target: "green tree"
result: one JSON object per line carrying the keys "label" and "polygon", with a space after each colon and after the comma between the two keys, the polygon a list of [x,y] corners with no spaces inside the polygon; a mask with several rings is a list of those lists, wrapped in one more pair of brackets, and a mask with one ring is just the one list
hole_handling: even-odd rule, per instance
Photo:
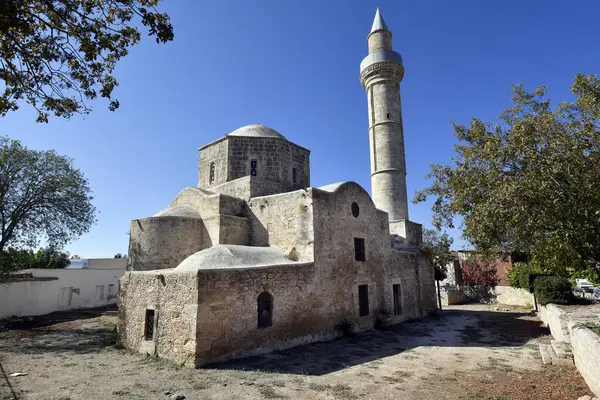
{"label": "green tree", "polygon": [[499,123],[493,124],[473,118],[469,126],[453,125],[458,140],[452,165],[432,165],[428,177],[433,179],[431,185],[416,194],[415,202],[425,201],[429,196],[433,196],[434,226],[439,228],[445,226],[453,227],[455,217],[461,217],[464,237],[483,252],[526,253],[546,271],[565,274],[567,268],[599,270],[600,252],[600,135],[600,80],[594,75],[577,74],[573,84],[574,102],[562,102],[553,110],[545,96],[546,89],[542,86],[529,94],[522,85],[513,85],[513,106],[501,113]]}
{"label": "green tree", "polygon": [[[7,246],[22,246],[33,247],[44,238],[52,249],[57,249],[84,233],[88,232],[95,219],[96,210],[92,203],[91,191],[87,181],[79,170],[75,168],[70,158],[58,155],[55,151],[37,151],[26,148],[18,141],[0,136],[0,253],[4,252]],[[46,254],[41,250],[36,256],[44,261]]]}
{"label": "green tree", "polygon": [[455,261],[455,257],[451,255],[450,250],[453,240],[446,232],[442,232],[438,230],[425,228],[423,231],[423,242],[421,246],[422,250],[431,256],[434,264],[436,266],[442,271],[446,271],[447,265]]}
{"label": "green tree", "polygon": [[62,117],[70,117],[75,113],[90,113],[88,102],[99,95],[110,100],[109,110],[114,110],[120,106],[118,100],[112,98],[112,91],[118,84],[112,73],[118,61],[128,54],[129,48],[140,41],[140,31],[133,24],[138,21],[148,28],[149,35],[154,36],[157,42],[167,42],[173,39],[173,29],[167,14],[155,11],[160,0],[0,0],[0,80],[5,81],[4,90],[0,97],[0,116],[19,108],[19,101],[23,99],[38,111],[37,122],[47,122],[50,113]]}

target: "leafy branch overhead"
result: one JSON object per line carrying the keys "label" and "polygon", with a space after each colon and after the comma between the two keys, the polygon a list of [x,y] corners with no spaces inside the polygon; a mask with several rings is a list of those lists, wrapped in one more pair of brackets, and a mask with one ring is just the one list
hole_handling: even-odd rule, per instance
{"label": "leafy branch overhead", "polygon": [[50,114],[60,117],[70,117],[75,113],[89,113],[91,109],[88,103],[99,95],[110,100],[109,109],[113,111],[119,107],[119,101],[111,96],[118,83],[112,74],[117,62],[128,54],[129,48],[140,41],[141,35],[135,24],[136,20],[146,27],[150,36],[154,36],[157,44],[173,40],[174,34],[168,15],[155,10],[160,0],[0,0],[0,80],[4,81],[4,87],[0,97],[0,117],[18,109],[20,100],[24,100],[37,110],[37,122],[47,122]]}
{"label": "leafy branch overhead", "polygon": [[438,227],[451,226],[456,215],[462,218],[465,238],[482,251],[519,252],[527,254],[546,269],[564,270],[571,268],[582,270],[590,268],[600,271],[600,145],[600,82],[595,75],[577,74],[572,87],[575,102],[562,102],[554,110],[545,96],[546,90],[542,86],[529,94],[522,85],[513,85],[513,106],[502,113],[497,125],[474,118],[468,126],[453,125],[458,142],[452,165],[432,165],[428,177],[434,179],[430,186],[417,193],[414,201],[419,202],[433,196],[434,225]]}

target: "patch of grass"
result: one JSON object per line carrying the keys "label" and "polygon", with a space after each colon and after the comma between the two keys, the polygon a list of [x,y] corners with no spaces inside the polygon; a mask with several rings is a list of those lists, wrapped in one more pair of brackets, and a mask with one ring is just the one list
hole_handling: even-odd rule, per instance
{"label": "patch of grass", "polygon": [[192,387],[196,390],[202,390],[210,388],[213,385],[205,381],[198,381],[200,382],[196,382],[192,383]]}
{"label": "patch of grass", "polygon": [[312,382],[309,384],[309,388],[312,390],[317,391],[325,391],[332,387],[331,386],[327,384],[322,384],[314,382]]}
{"label": "patch of grass", "polygon": [[398,376],[401,377],[410,377],[414,375],[414,372],[410,371],[396,370],[393,374]]}
{"label": "patch of grass", "polygon": [[584,390],[586,389],[582,386],[578,385],[569,385],[565,387],[567,388],[566,389],[570,391],[579,391]]}
{"label": "patch of grass", "polygon": [[347,400],[357,399],[358,397],[356,394],[352,393],[351,388],[350,386],[342,384],[337,384],[332,387],[331,386],[330,392],[337,398]]}
{"label": "patch of grass", "polygon": [[275,391],[272,387],[268,386],[262,386],[264,387],[259,387],[259,391],[263,398],[270,399],[283,399],[286,397],[285,396]]}
{"label": "patch of grass", "polygon": [[64,367],[71,367],[79,365],[79,363],[73,362],[68,362],[61,365]]}
{"label": "patch of grass", "polygon": [[404,381],[402,377],[386,376],[382,376],[384,377],[380,378],[389,383],[401,383]]}
{"label": "patch of grass", "polygon": [[485,377],[481,377],[479,381],[480,383],[489,384],[493,383],[493,381],[489,378]]}
{"label": "patch of grass", "polygon": [[116,390],[112,392],[113,395],[118,396],[124,396],[130,393],[129,391],[125,390]]}

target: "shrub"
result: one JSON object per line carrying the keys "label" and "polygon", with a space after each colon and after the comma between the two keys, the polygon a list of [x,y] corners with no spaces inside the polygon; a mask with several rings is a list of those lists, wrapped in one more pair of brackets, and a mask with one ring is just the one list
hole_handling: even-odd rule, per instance
{"label": "shrub", "polygon": [[335,329],[340,332],[342,336],[350,336],[354,334],[354,327],[353,323],[344,318],[344,319],[334,326]]}
{"label": "shrub", "polygon": [[381,310],[380,310],[376,313],[376,317],[374,325],[374,328],[379,330],[384,329],[390,325],[392,315],[390,311],[383,309]]}
{"label": "shrub", "polygon": [[571,302],[573,297],[572,286],[567,278],[556,276],[540,276],[534,280],[534,293],[537,300],[540,305],[545,305],[550,303],[561,304],[567,304]]}
{"label": "shrub", "polygon": [[463,284],[467,286],[496,286],[498,283],[497,271],[495,266],[484,260],[473,257],[465,261],[462,266],[462,272]]}
{"label": "shrub", "polygon": [[535,263],[531,262],[529,263],[517,262],[510,268],[506,272],[508,281],[510,286],[516,288],[523,288],[521,289],[531,290],[530,283],[530,276],[537,274],[541,272],[541,270]]}

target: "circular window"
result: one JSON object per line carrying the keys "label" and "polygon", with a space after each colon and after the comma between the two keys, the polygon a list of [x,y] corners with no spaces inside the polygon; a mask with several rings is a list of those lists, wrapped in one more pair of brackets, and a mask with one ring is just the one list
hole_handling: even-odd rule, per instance
{"label": "circular window", "polygon": [[356,219],[359,215],[359,207],[357,203],[355,202],[354,201],[351,205],[351,210],[352,214]]}

